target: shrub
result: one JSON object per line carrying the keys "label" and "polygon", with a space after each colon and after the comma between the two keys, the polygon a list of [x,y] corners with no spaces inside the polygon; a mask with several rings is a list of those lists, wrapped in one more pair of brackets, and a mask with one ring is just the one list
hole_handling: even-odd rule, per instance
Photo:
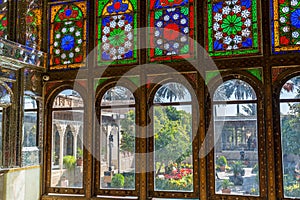
{"label": "shrub", "polygon": [[111,187],[116,188],[120,188],[124,187],[124,181],[125,179],[123,175],[121,174],[115,174],[112,178]]}
{"label": "shrub", "polygon": [[300,197],[300,184],[297,184],[296,182],[296,184],[284,187],[284,192],[285,196],[290,197]]}
{"label": "shrub", "polygon": [[243,166],[241,162],[242,161],[237,161],[233,162],[231,166],[231,170],[233,171],[234,176],[240,176],[238,175],[243,176],[244,176],[245,172],[244,168],[243,170]]}
{"label": "shrub", "polygon": [[133,175],[126,175],[128,176],[124,176],[124,188],[129,189],[134,189],[135,187],[135,176]]}
{"label": "shrub", "polygon": [[180,179],[166,179],[156,178],[155,183],[155,187],[160,190],[164,190],[181,191],[191,191],[193,188],[193,176],[194,175],[190,174],[186,176],[185,176]]}
{"label": "shrub", "polygon": [[217,165],[222,166],[227,166],[227,160],[225,156],[219,156],[221,157],[217,158],[216,163]]}
{"label": "shrub", "polygon": [[230,185],[231,187],[233,184],[230,180],[226,179],[224,179],[221,183],[221,188],[224,189],[228,189]]}
{"label": "shrub", "polygon": [[66,168],[67,169],[71,169],[75,167],[76,162],[76,158],[74,156],[70,155],[67,155],[63,157],[63,163]]}

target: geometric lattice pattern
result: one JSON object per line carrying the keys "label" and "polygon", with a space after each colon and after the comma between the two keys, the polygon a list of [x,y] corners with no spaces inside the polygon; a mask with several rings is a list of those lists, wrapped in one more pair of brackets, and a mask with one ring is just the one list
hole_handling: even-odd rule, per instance
{"label": "geometric lattice pattern", "polygon": [[271,10],[272,26],[273,24],[272,31],[272,47],[273,53],[277,53],[289,51],[295,51],[300,50],[300,0],[271,0],[271,4],[272,8]]}
{"label": "geometric lattice pattern", "polygon": [[76,68],[80,67],[84,65],[83,61],[84,61],[86,54],[86,3],[84,2],[76,3],[71,3],[63,5],[53,6],[51,9],[51,20],[50,47],[50,69],[65,69]]}
{"label": "geometric lattice pattern", "polygon": [[218,56],[235,55],[244,54],[259,53],[259,39],[260,37],[258,29],[257,4],[256,0],[227,0],[214,2],[210,0],[208,2],[208,16],[207,39],[207,50],[211,56]]}
{"label": "geometric lattice pattern", "polygon": [[193,37],[194,39],[194,6],[192,0],[157,0],[153,1],[150,1],[149,10],[150,8],[150,17],[149,21],[151,29],[150,30],[150,46],[149,53],[150,61],[177,60],[175,59],[191,58],[193,54],[194,46]]}
{"label": "geometric lattice pattern", "polygon": [[115,0],[109,1],[105,0],[107,1],[98,2],[98,43],[98,62],[100,65],[104,63],[111,64],[123,64],[135,62],[137,57],[136,52],[136,32],[135,28],[137,27],[136,16],[137,1],[121,0]]}

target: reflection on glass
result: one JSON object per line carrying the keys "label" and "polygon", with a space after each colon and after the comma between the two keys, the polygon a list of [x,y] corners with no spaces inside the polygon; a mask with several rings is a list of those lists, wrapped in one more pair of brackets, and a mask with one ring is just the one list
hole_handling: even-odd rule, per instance
{"label": "reflection on glass", "polygon": [[26,111],[24,112],[23,137],[23,147],[32,147],[37,146],[37,111]]}
{"label": "reflection on glass", "polygon": [[101,175],[100,173],[101,187],[102,189],[106,188],[117,189],[131,190],[135,189],[135,108],[118,108],[116,109],[101,109],[101,122],[100,151]]}
{"label": "reflection on glass", "polygon": [[163,103],[182,102],[186,102],[191,101],[191,96],[189,92],[185,86],[181,84],[173,82],[169,83],[168,83],[160,87],[158,91],[156,93],[154,99],[154,103]]}
{"label": "reflection on glass", "polygon": [[135,102],[134,97],[131,91],[124,87],[120,86],[115,86],[107,91],[104,95],[101,102],[101,106],[108,106],[119,105],[123,105],[134,104]]}
{"label": "reflection on glass", "polygon": [[216,187],[215,188],[217,194],[247,195],[246,196],[252,195],[255,196],[259,195],[259,173],[257,137],[257,109],[256,104],[219,104],[214,106],[214,119],[215,141],[214,150],[215,148],[215,172],[216,176],[215,183]]}
{"label": "reflection on glass", "polygon": [[38,136],[38,104],[36,100],[29,96],[25,95],[23,99],[24,105],[23,127],[22,128],[22,166],[27,166],[38,165],[39,163],[39,157],[38,140],[37,142]]}
{"label": "reflection on glass", "polygon": [[54,98],[53,108],[70,108],[83,107],[83,102],[81,97],[79,93],[73,90],[68,89],[63,91],[58,95],[57,95],[55,99]]}
{"label": "reflection on glass", "polygon": [[215,142],[214,147],[215,175],[215,192],[218,194],[227,194],[249,196],[259,196],[259,173],[257,129],[257,107],[256,103],[243,103],[229,104],[219,102],[224,101],[226,102],[244,100],[252,101],[257,99],[255,92],[249,84],[241,80],[233,79],[225,82],[217,88],[213,98],[214,104],[214,140]]}
{"label": "reflection on glass", "polygon": [[300,124],[299,105],[298,101],[297,103],[281,103],[280,106],[281,117],[280,115],[281,123],[281,132],[282,154],[283,176],[284,196],[290,198],[300,198],[300,183],[299,185],[300,179]]}
{"label": "reflection on glass", "polygon": [[183,105],[181,106],[154,106],[154,161],[155,173],[155,191],[182,191],[193,192],[193,176],[192,137],[192,105]]}
{"label": "reflection on glass", "polygon": [[[101,112],[100,123],[101,127],[100,134],[100,158],[98,158],[100,161],[100,189],[110,189],[135,190],[135,140],[135,107],[134,109],[135,100],[131,91],[124,87],[120,86],[116,86],[106,91],[100,103],[102,107]],[[110,108],[105,109],[105,106],[109,106]],[[117,109],[113,107],[117,105]]]}
{"label": "reflection on glass", "polygon": [[[58,109],[52,112],[52,148],[51,157],[52,161],[51,180],[51,187],[79,188],[83,188],[83,165],[82,161],[83,155],[83,142],[82,144],[84,114],[83,109],[78,107],[83,106],[83,100],[76,91],[70,90],[65,90],[58,95],[55,99],[54,103],[54,107]],[[77,109],[74,109],[72,106],[77,107]],[[59,108],[64,108],[64,110],[60,110]]]}
{"label": "reflection on glass", "polygon": [[244,100],[253,100],[257,99],[256,94],[254,90],[249,84],[244,81],[237,79],[233,79],[225,82],[217,88],[213,98],[214,101],[225,101]]}
{"label": "reflection on glass", "polygon": [[7,107],[11,105],[12,101],[11,97],[12,93],[12,92],[8,85],[5,83],[1,81],[0,84],[0,103],[1,107]]}
{"label": "reflection on glass", "polygon": [[300,83],[300,76],[297,76],[287,81],[283,86],[280,93],[280,99],[300,99],[299,89]]}

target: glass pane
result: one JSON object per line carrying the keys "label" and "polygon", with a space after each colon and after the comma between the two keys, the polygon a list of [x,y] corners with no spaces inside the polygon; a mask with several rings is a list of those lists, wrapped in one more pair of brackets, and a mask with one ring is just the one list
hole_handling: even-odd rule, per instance
{"label": "glass pane", "polygon": [[52,161],[51,184],[52,187],[82,187],[83,170],[82,161],[82,155],[83,157],[82,148],[82,142],[78,144],[78,140],[82,134],[83,118],[83,111],[74,111],[57,111],[53,112],[52,131]]}
{"label": "glass pane", "polygon": [[256,104],[234,104],[228,105],[226,104],[214,105],[214,119],[215,141],[214,150],[215,148],[215,172],[216,176],[215,183],[215,190],[217,194],[226,194],[250,196],[259,196],[259,173],[258,154],[257,131],[257,108]]}
{"label": "glass pane", "polygon": [[86,24],[87,2],[79,2],[70,3],[54,5],[50,5],[50,32],[48,42],[49,40],[49,54],[48,54],[50,70],[57,70],[77,68],[85,65],[82,63],[85,61],[86,53],[86,41],[87,31]]}
{"label": "glass pane", "polygon": [[154,99],[154,103],[163,103],[186,102],[190,102],[191,100],[191,96],[189,92],[186,87],[181,84],[177,83],[168,83],[159,88],[159,89],[156,93]]}
{"label": "glass pane", "polygon": [[194,22],[195,18],[194,11],[194,2],[196,1],[191,0],[171,1],[153,0],[149,2],[149,25],[151,28],[149,35],[149,40],[151,48],[149,51],[150,61],[174,60],[179,59],[186,59],[192,57],[194,49],[193,47],[194,39]]}
{"label": "glass pane", "polygon": [[101,109],[101,124],[100,147],[100,154],[101,172],[100,177],[101,183],[100,187],[103,189],[105,188],[118,189],[131,190],[135,189],[135,120],[135,108],[120,108],[116,109]]}
{"label": "glass pane", "polygon": [[207,13],[207,46],[206,48],[211,56],[229,56],[245,54],[258,53],[260,50],[260,28],[259,24],[260,12],[256,12],[259,8],[259,1],[255,0],[240,0],[242,1],[234,0],[216,0],[208,0]]}
{"label": "glass pane", "polygon": [[1,23],[0,30],[0,37],[7,39],[8,35],[8,27],[7,29],[8,25],[8,0],[1,0],[0,3],[0,25]]}
{"label": "glass pane", "polygon": [[70,108],[70,110],[58,111],[52,112],[52,160],[51,183],[51,187],[67,187],[65,188],[82,187],[83,185],[83,167],[82,163],[83,149],[82,139],[83,133],[83,120],[84,114],[83,110],[72,110],[72,107],[83,107],[83,101],[79,94],[72,90],[64,90],[55,98],[53,107],[60,108]]}
{"label": "glass pane", "polygon": [[2,125],[2,116],[3,110],[0,106],[0,168],[3,164],[3,152],[2,154],[3,150],[3,140]]}
{"label": "glass pane", "polygon": [[192,138],[192,105],[187,105],[185,106],[154,106],[154,149],[155,185],[155,190],[176,191],[180,191],[193,192],[193,173]]}
{"label": "glass pane", "polygon": [[300,183],[299,185],[300,177],[300,130],[299,123],[300,119],[299,110],[299,103],[280,103],[280,109],[281,117],[280,115],[281,123],[282,156],[283,170],[283,175],[284,195],[285,197],[294,198],[300,198]]}
{"label": "glass pane", "polygon": [[213,99],[215,101],[226,101],[245,100],[254,100],[257,98],[254,90],[249,84],[244,81],[237,79],[233,79],[225,82],[221,85],[219,86],[215,92]]}
{"label": "glass pane", "polygon": [[131,91],[124,87],[120,86],[116,86],[108,90],[104,95],[101,102],[101,106],[106,106],[121,105],[125,105],[134,104],[135,102],[134,97]]}
{"label": "glass pane", "polygon": [[39,163],[39,152],[37,140],[38,135],[36,134],[38,133],[37,126],[38,120],[37,115],[38,117],[37,111],[25,111],[24,114],[23,131],[23,135],[22,140],[23,138],[22,145],[22,166],[38,165]]}
{"label": "glass pane", "polygon": [[131,63],[136,62],[137,56],[137,29],[137,8],[138,10],[137,0],[98,0],[98,42],[98,64],[103,66],[103,63],[110,64],[127,64]]}
{"label": "glass pane", "polygon": [[11,97],[11,93],[10,89],[8,85],[4,83],[1,83],[0,86],[0,106],[5,107],[10,106],[12,102]]}
{"label": "glass pane", "polygon": [[77,92],[73,90],[67,89],[69,90],[65,90],[58,94],[54,100],[53,107],[54,108],[70,108],[79,107],[83,107],[83,100],[78,92]]}
{"label": "glass pane", "polygon": [[272,50],[274,54],[283,53],[287,51],[299,51],[300,37],[300,27],[299,23],[300,9],[299,11],[300,6],[300,2],[297,0],[270,0],[271,19],[272,25],[271,23],[272,31]]}
{"label": "glass pane", "polygon": [[280,99],[300,99],[299,89],[300,83],[300,76],[297,76],[287,81],[283,86],[280,93]]}

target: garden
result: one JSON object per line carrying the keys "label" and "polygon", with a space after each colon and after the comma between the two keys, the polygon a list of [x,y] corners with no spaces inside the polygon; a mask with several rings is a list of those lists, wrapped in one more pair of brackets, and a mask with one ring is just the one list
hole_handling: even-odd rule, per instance
{"label": "garden", "polygon": [[249,161],[241,160],[232,160],[228,161],[225,156],[219,156],[216,160],[215,169],[216,167],[216,193],[222,194],[245,195],[251,195],[255,196],[259,195],[259,171],[257,163],[253,164],[249,163]]}

